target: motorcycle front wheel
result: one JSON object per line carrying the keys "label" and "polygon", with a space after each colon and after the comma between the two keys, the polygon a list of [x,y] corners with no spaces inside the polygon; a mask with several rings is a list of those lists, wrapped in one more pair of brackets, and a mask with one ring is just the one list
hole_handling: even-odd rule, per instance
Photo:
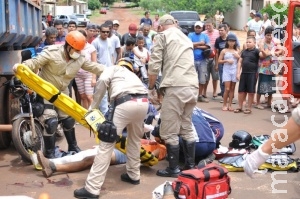
{"label": "motorcycle front wheel", "polygon": [[39,150],[44,151],[44,144],[42,132],[42,128],[38,122],[36,121],[34,122],[35,124],[36,135],[34,139],[30,123],[30,119],[28,118],[19,118],[13,122],[12,131],[12,139],[15,147],[18,152],[21,156],[23,160],[24,161],[30,163],[31,163],[30,154],[29,155],[29,150],[36,152]]}

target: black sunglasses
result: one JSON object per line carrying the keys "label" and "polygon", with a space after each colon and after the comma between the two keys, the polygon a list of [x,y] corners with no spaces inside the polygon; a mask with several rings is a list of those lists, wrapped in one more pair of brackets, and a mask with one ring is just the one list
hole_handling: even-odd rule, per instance
{"label": "black sunglasses", "polygon": [[111,32],[109,31],[100,31],[103,33],[107,33],[107,34]]}

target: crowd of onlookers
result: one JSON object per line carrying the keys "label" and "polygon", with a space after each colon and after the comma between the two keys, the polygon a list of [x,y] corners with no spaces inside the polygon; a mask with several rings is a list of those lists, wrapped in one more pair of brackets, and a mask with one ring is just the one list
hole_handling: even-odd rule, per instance
{"label": "crowd of onlookers", "polygon": [[[271,108],[272,94],[276,92],[276,83],[273,77],[281,75],[282,71],[275,74],[271,67],[273,65],[280,66],[275,56],[280,56],[282,53],[278,46],[282,45],[279,39],[280,34],[274,37],[273,30],[277,27],[275,23],[270,20],[267,13],[260,14],[251,9],[248,21],[244,28],[247,35],[247,39],[245,43],[241,44],[235,34],[230,31],[230,25],[224,21],[224,14],[217,11],[212,19],[208,19],[204,22],[199,21],[194,24],[194,32],[189,33],[178,25],[179,29],[190,38],[193,43],[194,51],[194,60],[199,82],[199,102],[209,102],[209,98],[207,94],[207,88],[211,76],[212,82],[212,99],[222,98],[221,103],[223,103],[222,110],[248,114],[252,112],[251,109],[253,103],[255,108],[260,109]],[[155,40],[155,36],[159,31],[159,15],[155,14],[154,19],[150,19],[150,12],[146,11],[144,17],[140,20],[139,24],[131,23],[128,28],[128,32],[122,35],[118,31],[120,24],[118,20],[109,20],[100,25],[89,23],[85,30],[80,30],[87,40],[87,44],[85,48],[82,52],[89,60],[103,64],[107,66],[114,65],[119,58],[129,57],[134,61],[134,68],[142,80],[146,83],[148,78],[147,71],[147,64],[151,53],[151,49]],[[75,80],[78,90],[82,105],[87,108],[91,104],[96,77],[85,71],[80,70]],[[66,33],[61,21],[55,20],[52,27],[47,28],[45,35],[45,39],[41,44],[39,50],[45,46],[64,42]],[[235,86],[239,80],[238,97],[238,109],[231,106],[237,102],[234,98]],[[66,30],[69,32],[77,29],[76,22],[70,21]],[[298,40],[300,34],[296,26],[293,40]],[[285,111],[290,113],[290,108],[295,105],[288,100],[288,110]],[[274,55],[272,49],[277,49]],[[261,101],[261,95],[266,96]],[[277,85],[283,84],[278,80]],[[244,102],[248,97],[248,103]],[[217,92],[219,86],[220,92]]]}

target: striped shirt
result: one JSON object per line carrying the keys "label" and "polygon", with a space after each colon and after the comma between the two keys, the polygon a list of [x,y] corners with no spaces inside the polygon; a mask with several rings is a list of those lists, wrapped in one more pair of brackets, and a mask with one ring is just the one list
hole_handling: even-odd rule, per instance
{"label": "striped shirt", "polygon": [[207,34],[210,40],[211,47],[214,51],[215,47],[215,42],[216,40],[219,36],[219,31],[215,29],[213,29],[213,32],[208,32],[206,29],[203,33]]}

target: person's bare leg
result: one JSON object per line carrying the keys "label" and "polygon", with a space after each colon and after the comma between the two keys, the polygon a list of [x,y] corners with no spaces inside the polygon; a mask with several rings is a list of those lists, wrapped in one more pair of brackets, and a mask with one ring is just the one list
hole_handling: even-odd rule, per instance
{"label": "person's bare leg", "polygon": [[234,96],[235,87],[236,83],[234,82],[230,82],[230,87],[229,96],[229,100],[228,109],[229,111],[233,111],[233,108],[231,107],[232,105],[232,103]]}
{"label": "person's bare leg", "polygon": [[81,101],[81,105],[85,108],[88,109],[89,107],[88,108],[88,103],[87,96],[84,94],[80,94]]}
{"label": "person's bare leg", "polygon": [[81,161],[75,162],[64,164],[56,164],[56,171],[54,172],[64,172],[68,173],[72,172],[76,172],[84,170],[90,167],[93,163],[95,156],[90,156],[85,158]]}
{"label": "person's bare leg", "polygon": [[238,100],[239,108],[240,109],[242,110],[243,109],[243,105],[246,98],[247,93],[243,92],[239,92],[238,96]]}
{"label": "person's bare leg", "polygon": [[224,82],[225,85],[223,99],[223,106],[222,110],[224,111],[228,110],[227,103],[228,97],[230,90],[230,82]]}
{"label": "person's bare leg", "polygon": [[207,96],[207,91],[208,83],[209,83],[207,80],[206,82],[203,86],[203,90],[202,95]]}
{"label": "person's bare leg", "polygon": [[256,94],[252,93],[248,93],[248,108],[251,112],[252,104],[254,99],[254,95]]}
{"label": "person's bare leg", "polygon": [[213,90],[213,97],[216,97],[217,95],[217,88],[218,80],[212,80]]}
{"label": "person's bare leg", "polygon": [[267,106],[270,107],[272,102],[272,94],[270,94],[270,96],[269,94],[267,98],[265,97],[267,100]]}
{"label": "person's bare leg", "polygon": [[93,101],[93,95],[86,95],[87,99],[87,108],[88,106],[87,110],[89,108]]}
{"label": "person's bare leg", "polygon": [[256,94],[256,106],[259,106],[260,104],[260,102],[261,94]]}

